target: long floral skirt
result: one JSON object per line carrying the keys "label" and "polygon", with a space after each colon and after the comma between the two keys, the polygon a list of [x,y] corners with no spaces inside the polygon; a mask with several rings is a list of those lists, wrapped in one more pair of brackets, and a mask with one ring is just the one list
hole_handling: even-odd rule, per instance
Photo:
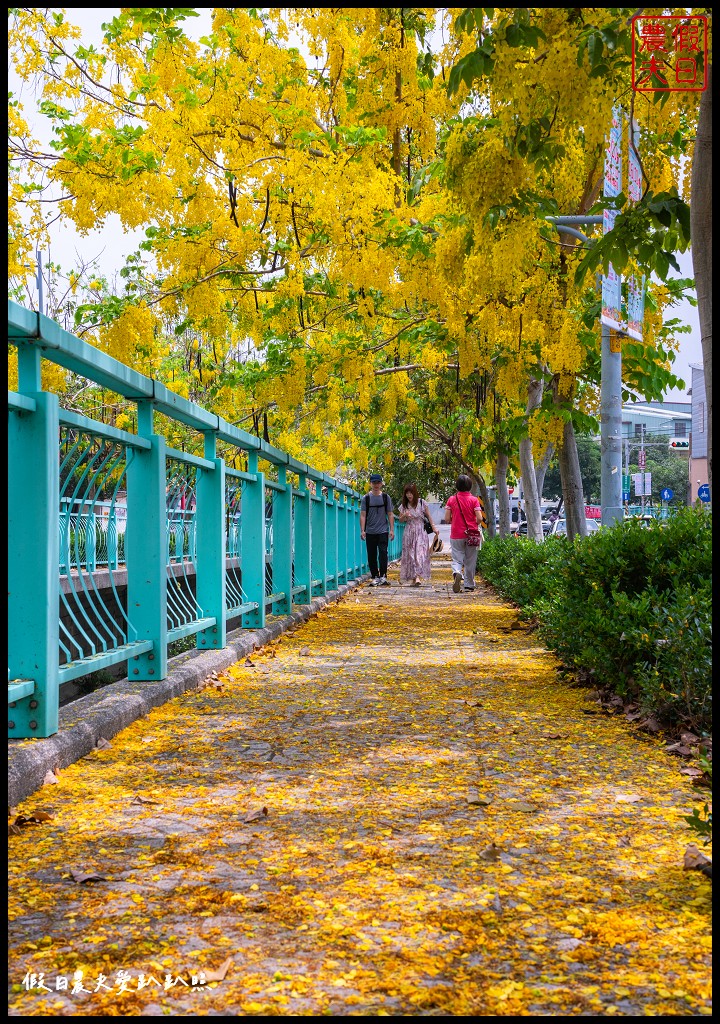
{"label": "long floral skirt", "polygon": [[400,570],[400,583],[414,582],[417,577],[426,581],[430,581],[430,552],[429,548],[430,536],[425,532],[422,519],[407,523],[403,536]]}

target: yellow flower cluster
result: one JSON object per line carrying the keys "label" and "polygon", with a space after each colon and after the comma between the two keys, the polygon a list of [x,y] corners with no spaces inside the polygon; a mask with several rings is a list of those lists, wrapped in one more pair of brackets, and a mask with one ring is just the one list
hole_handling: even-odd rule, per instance
{"label": "yellow flower cluster", "polygon": [[126,364],[133,365],[138,348],[143,349],[151,355],[155,352],[155,330],[158,322],[152,311],[146,305],[127,306],[117,320],[110,325],[99,330],[99,344],[110,355]]}

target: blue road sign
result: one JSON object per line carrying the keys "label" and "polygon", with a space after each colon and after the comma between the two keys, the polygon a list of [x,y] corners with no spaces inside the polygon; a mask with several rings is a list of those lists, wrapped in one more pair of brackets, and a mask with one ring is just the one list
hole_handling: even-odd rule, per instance
{"label": "blue road sign", "polygon": [[698,489],[698,497],[701,501],[706,502],[710,502],[710,493],[708,484],[702,484]]}
{"label": "blue road sign", "polygon": [[629,490],[627,491],[623,491],[622,494],[622,501],[625,502],[629,502],[630,500],[630,492]]}
{"label": "blue road sign", "polygon": [[669,488],[664,488],[666,489],[661,490],[660,494],[661,500],[669,502],[673,498],[674,494],[673,490]]}

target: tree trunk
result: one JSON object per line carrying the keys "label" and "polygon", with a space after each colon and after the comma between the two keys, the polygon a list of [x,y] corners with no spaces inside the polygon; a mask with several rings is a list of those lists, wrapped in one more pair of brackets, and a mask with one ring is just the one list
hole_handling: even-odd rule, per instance
{"label": "tree trunk", "polygon": [[475,471],[469,470],[469,473],[479,493],[478,495],[483,505],[485,512],[485,516],[488,523],[494,518],[489,510],[489,498],[487,486],[483,477]]}
{"label": "tree trunk", "polygon": [[[525,513],[527,521],[528,538],[540,543],[544,540],[541,520],[540,497],[537,490],[536,478],[531,439],[526,436],[520,441],[519,450],[520,469],[524,493]],[[528,400],[526,408],[525,420],[526,428],[534,410],[538,408],[542,400],[544,385],[542,380],[531,379],[528,385]]]}
{"label": "tree trunk", "polygon": [[572,540],[577,536],[585,537],[587,533],[585,518],[583,487],[576,441],[572,422],[569,420],[564,423],[563,434],[563,443],[559,455],[559,460],[562,490],[568,539]]}
{"label": "tree trunk", "polygon": [[507,484],[508,457],[507,453],[500,451],[498,455],[495,470],[495,477],[499,516],[499,535],[501,539],[510,535],[510,505]]}
{"label": "tree trunk", "polygon": [[536,465],[535,470],[537,492],[542,506],[542,501],[545,475],[551,460],[554,453],[554,447],[551,443],[547,443],[544,453],[540,463]]}
{"label": "tree trunk", "polygon": [[707,454],[708,482],[712,496],[712,165],[712,65],[708,66],[708,87],[701,95],[695,147],[692,167],[691,190],[691,224],[692,256],[698,304],[699,325],[700,325],[707,412]]}
{"label": "tree trunk", "polygon": [[488,485],[487,490],[488,503],[486,506],[486,511],[487,529],[488,537],[492,539],[496,536],[494,502],[496,489],[495,485]]}

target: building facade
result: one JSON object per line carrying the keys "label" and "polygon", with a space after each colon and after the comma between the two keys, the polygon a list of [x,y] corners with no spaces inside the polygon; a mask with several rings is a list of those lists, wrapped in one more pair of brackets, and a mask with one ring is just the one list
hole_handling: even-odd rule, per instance
{"label": "building facade", "polygon": [[651,401],[651,402],[624,403],[622,410],[622,439],[640,438],[642,434],[657,434],[669,437],[688,438],[692,429],[692,402],[663,402]]}

